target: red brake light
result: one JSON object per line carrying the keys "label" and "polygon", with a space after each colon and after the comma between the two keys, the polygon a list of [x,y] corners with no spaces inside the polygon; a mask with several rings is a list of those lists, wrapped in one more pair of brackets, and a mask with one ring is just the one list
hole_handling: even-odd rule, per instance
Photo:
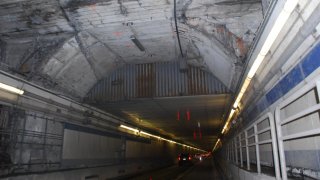
{"label": "red brake light", "polygon": [[191,160],[191,156],[189,156],[189,160]]}

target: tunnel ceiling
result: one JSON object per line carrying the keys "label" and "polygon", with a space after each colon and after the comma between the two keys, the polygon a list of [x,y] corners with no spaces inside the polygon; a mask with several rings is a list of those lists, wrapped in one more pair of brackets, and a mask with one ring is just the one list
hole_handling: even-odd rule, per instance
{"label": "tunnel ceiling", "polygon": [[84,102],[108,111],[124,119],[129,119],[134,126],[142,128],[154,133],[163,135],[207,149],[210,149],[216,139],[223,122],[223,114],[226,110],[230,97],[228,88],[213,75],[199,67],[190,66],[186,69],[181,69],[179,62],[156,62],[158,63],[130,64],[118,69],[106,78],[100,81],[93,87],[85,98]]}
{"label": "tunnel ceiling", "polygon": [[[174,7],[173,0],[0,0],[0,53],[1,69],[24,78],[45,87],[75,98],[84,98],[90,90],[101,80],[106,78],[116,70],[129,64],[140,64],[158,62],[171,62],[181,60],[174,20]],[[256,34],[255,34],[263,18],[261,0],[177,0],[177,7],[176,12],[182,51],[185,57],[182,61],[187,62],[188,66],[193,66],[210,73],[229,90],[227,94],[208,99],[201,97],[193,97],[192,101],[199,102],[199,106],[195,104],[195,109],[199,107],[207,107],[208,110],[201,110],[194,114],[209,113],[214,108],[213,112],[220,111],[211,117],[221,119],[228,102],[229,93],[234,92],[241,73],[247,52]],[[132,111],[152,119],[151,113],[147,114],[143,109],[144,103],[154,103],[166,106],[169,101],[164,102],[155,100],[145,102],[141,101],[141,105],[137,104]],[[168,110],[159,110],[157,105],[150,112],[160,114]],[[151,126],[165,127],[166,121],[159,121]],[[178,129],[170,128],[166,132],[179,136],[181,132],[173,133]],[[114,105],[125,111],[126,103]],[[133,41],[133,37],[143,45],[142,49]],[[183,103],[184,98],[179,97],[179,104]],[[192,102],[187,106],[192,109]],[[176,112],[176,107],[169,110]],[[107,111],[111,107],[104,107]],[[217,134],[212,133],[210,138]],[[211,125],[220,123],[212,122]]]}
{"label": "tunnel ceiling", "polygon": [[124,118],[130,119],[136,126],[147,130],[152,133],[164,135],[167,137],[198,147],[200,147],[206,150],[211,150],[213,145],[217,139],[223,123],[222,115],[225,110],[225,105],[228,101],[230,97],[227,95],[206,95],[202,96],[189,96],[166,98],[155,98],[147,100],[140,100],[138,99],[130,101],[115,103],[108,103],[97,105],[100,108],[107,109],[114,114]]}

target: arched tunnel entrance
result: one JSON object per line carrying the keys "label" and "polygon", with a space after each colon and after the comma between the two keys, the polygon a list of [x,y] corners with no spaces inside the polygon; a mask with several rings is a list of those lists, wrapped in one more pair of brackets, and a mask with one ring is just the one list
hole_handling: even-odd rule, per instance
{"label": "arched tunnel entrance", "polygon": [[320,179],[319,139],[320,129],[320,42],[320,2],[312,0],[151,0],[3,0],[0,3],[0,179],[100,179],[197,179],[240,180],[259,179],[263,180],[310,179]]}

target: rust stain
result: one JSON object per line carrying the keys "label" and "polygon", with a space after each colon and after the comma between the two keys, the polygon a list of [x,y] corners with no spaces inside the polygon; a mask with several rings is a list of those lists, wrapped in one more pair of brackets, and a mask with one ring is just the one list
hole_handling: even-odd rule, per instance
{"label": "rust stain", "polygon": [[154,69],[153,64],[146,64],[142,65],[137,65],[139,70],[138,71],[138,75],[136,80],[137,82],[136,87],[137,97],[143,98],[146,97],[153,97],[155,93],[155,73]]}
{"label": "rust stain", "polygon": [[[230,49],[230,51],[234,52],[236,55],[237,56],[241,58],[245,57],[245,53],[246,54],[248,49],[246,44],[245,43],[242,38],[239,37],[230,31],[223,25],[218,24],[217,26],[216,24],[216,35],[220,41],[224,44],[226,48]],[[235,52],[238,51],[239,53]]]}
{"label": "rust stain", "polygon": [[246,55],[247,50],[246,46],[242,39],[238,37],[237,36],[236,43],[237,47],[238,47],[240,52],[240,56],[244,57],[245,53]]}
{"label": "rust stain", "polygon": [[123,32],[120,32],[116,31],[118,32],[113,32],[113,35],[117,37],[121,37],[123,34]]}

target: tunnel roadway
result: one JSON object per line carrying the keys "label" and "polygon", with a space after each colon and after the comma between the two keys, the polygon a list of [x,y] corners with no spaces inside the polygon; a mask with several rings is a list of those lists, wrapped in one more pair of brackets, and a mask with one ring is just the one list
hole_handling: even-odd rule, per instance
{"label": "tunnel roadway", "polygon": [[138,180],[189,180],[202,179],[207,180],[211,179],[218,180],[223,180],[223,177],[221,173],[218,169],[215,163],[212,158],[207,158],[209,159],[205,159],[202,161],[198,161],[193,164],[195,165],[189,166],[184,166],[180,167],[176,164],[168,167],[156,170],[143,173],[135,176],[118,178],[120,179],[117,180],[123,179]]}

